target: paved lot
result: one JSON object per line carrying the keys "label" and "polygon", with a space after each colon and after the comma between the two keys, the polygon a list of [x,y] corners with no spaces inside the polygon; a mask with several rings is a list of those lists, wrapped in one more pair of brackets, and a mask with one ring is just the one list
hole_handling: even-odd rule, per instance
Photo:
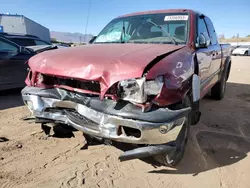
{"label": "paved lot", "polygon": [[74,132],[73,135],[59,135],[45,139],[39,125],[35,124],[31,121],[23,121],[22,118],[29,115],[29,111],[22,105],[21,98],[18,91],[5,92],[0,94],[0,187],[45,187],[43,188],[53,187],[151,187],[206,188],[214,188],[218,187],[231,188],[250,188],[250,159],[249,155],[250,147],[250,57],[233,57],[233,61],[231,73],[228,83],[226,97],[221,101],[214,101],[207,97],[203,99],[201,105],[202,117],[199,124],[192,127],[190,137],[185,155],[183,159],[176,169],[154,166],[148,161],[135,160],[120,163],[117,158],[122,151],[115,147],[102,145],[90,146],[88,150],[81,150],[84,139],[80,132]]}

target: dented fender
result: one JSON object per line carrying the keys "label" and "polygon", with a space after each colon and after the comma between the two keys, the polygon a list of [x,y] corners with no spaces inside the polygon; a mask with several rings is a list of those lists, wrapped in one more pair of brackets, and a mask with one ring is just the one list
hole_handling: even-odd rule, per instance
{"label": "dented fender", "polygon": [[192,75],[194,74],[195,70],[194,54],[193,51],[186,47],[185,47],[175,52],[170,54],[160,61],[153,66],[147,73],[147,79],[152,79],[160,75],[164,75],[164,85],[161,92],[153,101],[160,106],[166,106],[178,102],[183,99],[186,94],[192,87]]}

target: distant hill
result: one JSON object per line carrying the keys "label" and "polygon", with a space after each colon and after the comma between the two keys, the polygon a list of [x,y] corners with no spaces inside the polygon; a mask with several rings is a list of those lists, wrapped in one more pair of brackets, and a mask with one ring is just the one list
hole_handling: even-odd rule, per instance
{"label": "distant hill", "polygon": [[221,42],[250,42],[250,35],[249,37],[245,37],[235,38],[237,37],[231,38],[223,38],[218,40]]}
{"label": "distant hill", "polygon": [[84,34],[80,33],[61,32],[57,31],[50,31],[50,34],[51,38],[55,38],[57,41],[71,43],[78,43],[83,42],[81,43],[87,42],[94,36],[90,34],[88,34],[86,36],[86,38]]}

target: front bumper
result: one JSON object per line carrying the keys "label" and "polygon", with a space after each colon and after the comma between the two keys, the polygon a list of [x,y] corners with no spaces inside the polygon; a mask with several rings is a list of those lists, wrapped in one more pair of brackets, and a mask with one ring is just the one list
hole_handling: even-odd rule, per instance
{"label": "front bumper", "polygon": [[76,93],[60,89],[46,89],[31,87],[25,87],[22,91],[22,97],[24,102],[28,107],[36,118],[48,120],[58,123],[63,123],[71,126],[89,135],[102,138],[109,139],[121,142],[140,144],[164,144],[176,140],[178,134],[186,120],[186,118],[191,109],[192,108],[186,108],[178,110],[170,110],[166,108],[162,108],[144,113],[140,110],[130,105],[133,104],[121,105],[111,100],[101,101],[96,98],[94,98],[81,94],[76,94]]}

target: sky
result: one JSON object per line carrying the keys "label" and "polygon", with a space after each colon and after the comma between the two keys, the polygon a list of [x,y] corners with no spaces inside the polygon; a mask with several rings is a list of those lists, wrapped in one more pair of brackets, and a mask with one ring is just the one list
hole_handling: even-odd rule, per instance
{"label": "sky", "polygon": [[250,0],[4,0],[0,0],[0,13],[18,14],[23,15],[43,25],[53,31],[74,32],[85,33],[85,29],[89,5],[90,1],[91,1],[91,5],[89,17],[89,21],[87,29],[87,33],[97,35],[106,24],[114,18],[120,15],[140,11],[164,9],[179,8],[194,9],[210,17],[214,25],[218,35],[224,34],[227,37],[236,36],[239,32],[239,36],[243,37],[250,34]]}

